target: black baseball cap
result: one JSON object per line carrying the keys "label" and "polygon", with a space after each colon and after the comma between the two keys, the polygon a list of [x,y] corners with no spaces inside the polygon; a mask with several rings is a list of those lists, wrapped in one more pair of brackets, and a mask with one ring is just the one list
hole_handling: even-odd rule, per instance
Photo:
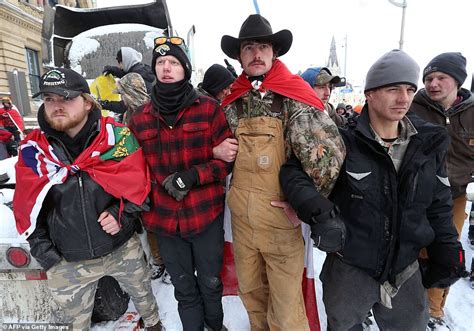
{"label": "black baseball cap", "polygon": [[45,73],[40,80],[40,91],[33,96],[33,98],[45,93],[49,93],[56,94],[68,99],[72,99],[83,93],[90,94],[90,90],[86,80],[80,74],[69,68],[53,68]]}

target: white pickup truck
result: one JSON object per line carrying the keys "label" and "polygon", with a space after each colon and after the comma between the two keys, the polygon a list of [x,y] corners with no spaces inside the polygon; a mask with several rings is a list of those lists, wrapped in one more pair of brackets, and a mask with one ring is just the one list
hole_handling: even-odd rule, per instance
{"label": "white pickup truck", "polygon": [[29,244],[24,240],[19,238],[16,229],[11,205],[13,197],[15,180],[14,167],[18,157],[11,157],[0,162],[0,175],[8,181],[0,182],[0,294],[2,292],[0,324],[11,322],[28,321],[40,321],[47,322],[51,320],[52,312],[56,310],[46,285],[46,274],[29,252]]}
{"label": "white pickup truck", "polygon": [[[15,182],[15,171],[14,166],[17,161],[17,156],[0,161],[0,190],[0,312],[0,326],[10,323],[54,323],[60,312],[59,307],[55,304],[47,287],[47,274],[31,255],[28,242],[19,236],[16,229],[12,206]],[[96,322],[107,320],[116,320],[125,312],[128,306],[129,297],[112,277],[105,277],[100,280],[95,298],[95,302],[92,320]]]}

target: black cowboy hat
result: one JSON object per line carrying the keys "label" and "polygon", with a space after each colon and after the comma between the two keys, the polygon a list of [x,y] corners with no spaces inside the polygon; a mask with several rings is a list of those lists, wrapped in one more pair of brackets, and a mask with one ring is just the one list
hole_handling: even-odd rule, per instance
{"label": "black cowboy hat", "polygon": [[268,41],[272,44],[277,56],[281,56],[288,52],[291,46],[293,38],[290,31],[285,29],[273,34],[271,26],[267,19],[257,13],[249,16],[244,22],[241,27],[238,39],[227,35],[223,36],[221,40],[221,48],[227,56],[237,60],[240,53],[240,45],[242,41],[249,40]]}

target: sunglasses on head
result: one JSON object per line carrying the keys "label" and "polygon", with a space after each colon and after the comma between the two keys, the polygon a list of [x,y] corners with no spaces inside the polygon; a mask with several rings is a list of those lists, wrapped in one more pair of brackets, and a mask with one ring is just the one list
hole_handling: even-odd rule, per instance
{"label": "sunglasses on head", "polygon": [[154,42],[155,46],[161,45],[166,43],[168,42],[175,45],[184,45],[184,41],[182,38],[178,37],[158,37],[154,39]]}

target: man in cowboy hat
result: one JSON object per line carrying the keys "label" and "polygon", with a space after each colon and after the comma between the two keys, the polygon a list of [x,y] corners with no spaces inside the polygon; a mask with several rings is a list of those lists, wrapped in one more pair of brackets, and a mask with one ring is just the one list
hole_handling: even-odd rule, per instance
{"label": "man in cowboy hat", "polygon": [[229,124],[239,144],[233,171],[232,187],[229,193],[228,202],[232,215],[233,247],[240,295],[248,312],[252,330],[280,329],[285,330],[308,330],[309,326],[305,311],[301,286],[304,267],[304,244],[299,220],[291,221],[285,214],[288,209],[278,179],[280,167],[292,153],[299,159],[321,193],[327,196],[333,187],[344,157],[344,146],[336,126],[324,111],[324,105],[307,83],[298,76],[292,74],[277,57],[287,53],[292,43],[292,33],[285,29],[274,34],[268,21],[259,14],[249,16],[242,26],[237,39],[226,35],[222,37],[221,48],[226,55],[240,62],[244,71],[233,84],[231,94],[223,100],[223,107]]}

